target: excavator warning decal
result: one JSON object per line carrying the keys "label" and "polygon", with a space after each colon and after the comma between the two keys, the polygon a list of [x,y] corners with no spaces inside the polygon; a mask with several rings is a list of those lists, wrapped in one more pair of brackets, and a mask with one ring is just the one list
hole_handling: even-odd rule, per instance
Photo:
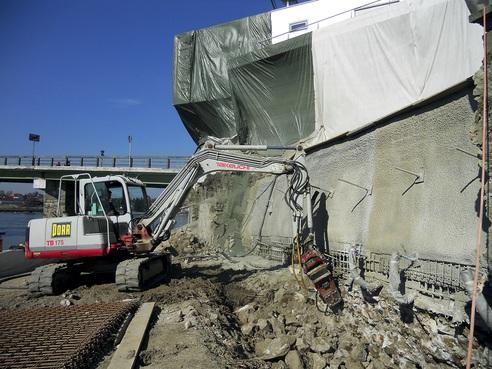
{"label": "excavator warning decal", "polygon": [[61,237],[70,237],[71,233],[71,223],[69,222],[67,223],[53,223],[52,225],[51,232],[51,236],[52,238]]}
{"label": "excavator warning decal", "polygon": [[250,170],[250,166],[246,165],[235,164],[233,163],[221,162],[217,161],[216,164],[219,167],[224,168],[228,168],[238,170]]}

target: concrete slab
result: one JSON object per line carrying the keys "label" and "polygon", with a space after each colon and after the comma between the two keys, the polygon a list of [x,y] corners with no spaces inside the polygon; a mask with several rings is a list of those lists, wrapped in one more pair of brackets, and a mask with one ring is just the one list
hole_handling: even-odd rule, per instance
{"label": "concrete slab", "polygon": [[108,369],[130,369],[134,368],[144,336],[145,336],[147,329],[155,304],[153,301],[149,303],[144,303],[137,312],[130,323],[120,344],[114,354],[108,367]]}

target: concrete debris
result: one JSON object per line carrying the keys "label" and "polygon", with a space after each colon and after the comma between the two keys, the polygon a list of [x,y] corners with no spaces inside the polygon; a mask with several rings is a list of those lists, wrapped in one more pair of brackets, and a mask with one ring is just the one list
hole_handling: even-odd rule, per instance
{"label": "concrete debris", "polygon": [[295,342],[296,338],[292,336],[283,335],[272,339],[268,338],[260,341],[257,341],[255,345],[255,354],[264,360],[269,360],[277,358],[283,357],[289,352],[290,348]]}
{"label": "concrete debris", "polygon": [[296,350],[288,352],[288,353],[285,358],[285,364],[286,362],[288,368],[291,369],[304,369],[304,365],[301,358],[300,354]]}
{"label": "concrete debris", "polygon": [[315,369],[323,369],[326,367],[327,363],[326,359],[324,357],[317,353],[308,353],[307,356],[309,360],[309,364],[310,368]]}
{"label": "concrete debris", "polygon": [[151,364],[152,360],[152,352],[146,350],[139,352],[140,365],[143,366],[147,366]]}
{"label": "concrete debris", "polygon": [[[286,267],[258,270],[220,258],[212,260],[193,260],[183,268],[182,275],[167,283],[140,293],[126,294],[117,292],[112,284],[82,286],[69,293],[80,295],[80,300],[72,299],[68,294],[62,299],[75,305],[96,301],[121,300],[131,297],[143,301],[155,301],[158,308],[149,332],[148,342],[139,357],[140,365],[149,369],[188,368],[290,369],[294,368],[311,369],[391,369],[395,368],[412,369],[454,369],[463,367],[466,351],[468,329],[466,323],[453,323],[450,319],[411,309],[412,319],[402,320],[400,310],[389,291],[384,289],[380,292],[378,301],[369,303],[361,297],[358,289],[350,291],[343,281],[339,284],[344,300],[344,307],[338,311],[320,311],[316,305],[313,291],[301,288]],[[61,296],[46,296],[34,299],[28,297],[20,290],[4,289],[0,291],[0,308],[27,308],[36,306],[59,305]],[[492,354],[486,348],[491,347],[490,338],[477,330],[474,354],[475,369],[491,368]],[[103,363],[96,369],[104,369]]]}
{"label": "concrete debris", "polygon": [[313,337],[310,341],[310,346],[311,350],[317,353],[326,353],[332,351],[334,351],[331,343],[328,337]]}
{"label": "concrete debris", "polygon": [[72,305],[72,302],[68,299],[64,298],[66,299],[62,299],[60,302],[60,305],[64,306],[68,306]]}

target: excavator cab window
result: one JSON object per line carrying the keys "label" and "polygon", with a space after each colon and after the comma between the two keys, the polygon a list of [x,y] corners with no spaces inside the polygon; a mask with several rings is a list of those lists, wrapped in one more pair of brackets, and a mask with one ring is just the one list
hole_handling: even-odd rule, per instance
{"label": "excavator cab window", "polygon": [[148,200],[145,189],[143,187],[134,185],[128,185],[128,191],[130,203],[130,206],[133,216],[137,215],[142,215],[148,210],[149,206]]}
{"label": "excavator cab window", "polygon": [[115,215],[117,216],[125,214],[127,211],[125,195],[123,185],[117,181],[110,181],[108,182],[95,182],[93,187],[92,183],[89,183],[84,186],[85,196],[85,206],[86,214],[92,216],[102,216],[104,213],[94,191],[95,186],[97,193],[107,215],[110,216]]}

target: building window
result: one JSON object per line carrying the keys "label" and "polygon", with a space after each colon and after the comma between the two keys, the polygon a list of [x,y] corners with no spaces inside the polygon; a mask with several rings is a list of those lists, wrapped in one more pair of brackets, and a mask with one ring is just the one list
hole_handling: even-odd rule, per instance
{"label": "building window", "polygon": [[300,21],[292,23],[289,24],[289,32],[294,32],[304,30],[308,28],[308,24],[307,20],[303,20],[305,21]]}

